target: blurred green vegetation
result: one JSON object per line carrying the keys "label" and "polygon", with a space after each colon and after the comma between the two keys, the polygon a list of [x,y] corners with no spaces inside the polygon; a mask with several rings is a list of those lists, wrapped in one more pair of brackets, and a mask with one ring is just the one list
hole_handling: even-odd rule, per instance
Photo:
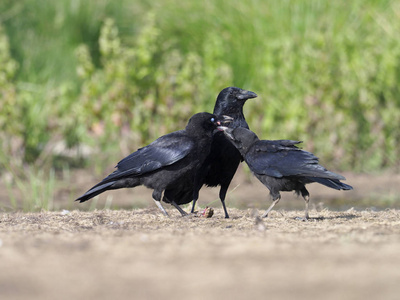
{"label": "blurred green vegetation", "polygon": [[0,170],[12,170],[12,174],[23,173],[27,165],[38,169],[73,166],[75,158],[60,160],[60,152],[54,152],[61,143],[67,149],[77,147],[77,153],[83,153],[83,146],[89,147],[91,155],[100,171],[130,152],[164,134],[182,128],[193,112],[212,111],[216,96],[222,88],[233,85],[256,92],[260,96],[245,105],[245,115],[251,128],[263,139],[296,139],[305,141],[304,148],[320,157],[323,165],[333,169],[361,171],[374,171],[386,168],[398,169],[400,165],[400,93],[399,89],[400,73],[400,2],[384,0],[324,1],[315,0],[283,1],[178,1],[174,0],[100,1],[60,0],[56,1],[2,0],[0,6]]}

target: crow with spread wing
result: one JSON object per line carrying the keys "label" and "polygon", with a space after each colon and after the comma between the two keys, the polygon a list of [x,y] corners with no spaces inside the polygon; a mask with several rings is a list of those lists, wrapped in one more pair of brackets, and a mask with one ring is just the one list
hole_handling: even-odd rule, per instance
{"label": "crow with spread wing", "polygon": [[225,134],[233,144],[241,153],[253,174],[269,189],[273,202],[262,217],[267,217],[272,208],[278,203],[281,198],[280,191],[294,191],[299,195],[301,194],[305,201],[305,219],[309,218],[308,208],[309,204],[309,193],[304,185],[315,182],[337,190],[349,190],[354,189],[350,186],[339,181],[346,179],[342,176],[332,172],[319,165],[318,158],[309,152],[300,149],[295,145],[302,142],[287,140],[260,140],[254,132],[244,128],[238,128],[234,129],[222,126],[218,128],[223,130]]}

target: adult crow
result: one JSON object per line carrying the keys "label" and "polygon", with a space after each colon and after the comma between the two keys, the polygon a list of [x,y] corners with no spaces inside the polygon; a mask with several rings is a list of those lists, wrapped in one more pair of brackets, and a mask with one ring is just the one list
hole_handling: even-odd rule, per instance
{"label": "adult crow", "polygon": [[[193,181],[200,182],[197,178],[199,172],[202,164],[210,151],[213,133],[217,126],[221,124],[221,120],[231,119],[224,116],[219,117],[209,113],[198,113],[191,117],[185,129],[168,134],[159,138],[147,146],[140,149],[121,160],[117,165],[116,170],[81,196],[76,201],[84,202],[105,191],[110,190],[124,188],[131,188],[142,185],[154,190],[152,196],[156,204],[160,209],[164,215],[169,216],[160,202],[162,193],[165,189],[172,188],[182,188],[182,184],[188,178],[194,187],[192,191],[198,191],[202,186],[198,184],[194,186]],[[182,215],[186,214],[174,201],[174,199],[170,199],[170,203],[178,209]]]}
{"label": "adult crow", "polygon": [[[216,132],[213,137],[210,153],[204,162],[202,168],[202,173],[199,177],[201,185],[205,184],[211,187],[221,185],[219,196],[225,213],[225,218],[229,218],[225,203],[226,194],[231,181],[238,167],[239,163],[243,160],[241,155],[237,149],[230,143],[222,132]],[[225,115],[234,118],[227,126],[231,128],[242,127],[249,128],[243,113],[243,107],[248,99],[257,97],[256,93],[235,87],[229,87],[222,90],[219,94],[216,101],[213,113],[218,116]],[[193,204],[191,212],[193,213],[198,196],[193,198],[193,185],[188,179],[183,188],[179,187],[170,188],[165,191],[163,201],[170,202],[172,198],[179,205],[190,203],[193,199]]]}
{"label": "adult crow", "polygon": [[339,181],[346,179],[342,176],[329,171],[323,167],[318,162],[318,158],[311,153],[300,149],[295,146],[302,142],[289,140],[260,140],[254,132],[244,128],[239,128],[233,129],[222,126],[218,128],[224,130],[225,134],[240,152],[244,158],[250,169],[259,180],[269,189],[273,202],[262,217],[267,217],[272,208],[278,203],[281,198],[280,191],[294,191],[299,195],[301,194],[305,201],[305,219],[309,218],[308,210],[309,202],[309,193],[305,186],[307,183],[317,182],[331,188],[339,190],[349,190],[354,189],[350,186]]}

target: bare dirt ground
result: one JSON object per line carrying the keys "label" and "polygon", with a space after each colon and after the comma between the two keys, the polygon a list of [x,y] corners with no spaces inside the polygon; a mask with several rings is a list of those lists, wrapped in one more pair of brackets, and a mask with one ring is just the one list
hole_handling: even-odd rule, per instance
{"label": "bare dirt ground", "polygon": [[112,210],[28,213],[0,213],[0,299],[228,299],[267,299],[287,298],[306,299],[310,298],[333,299],[398,299],[400,292],[400,211],[393,209],[382,211],[346,211],[312,210],[310,214],[313,219],[307,222],[299,221],[294,218],[303,215],[302,211],[273,211],[269,218],[256,222],[257,211],[253,209],[242,210],[230,209],[231,219],[224,219],[221,209],[217,209],[213,218],[183,217],[171,210],[171,218],[163,217],[156,208],[131,210]]}
{"label": "bare dirt ground", "polygon": [[[256,216],[269,206],[268,190],[241,170],[232,183],[227,202],[232,219],[224,219],[218,198],[218,189],[202,189],[200,206],[210,205],[216,208],[213,218],[188,217],[182,218],[176,210],[167,204],[164,205],[171,214],[171,218],[163,217],[151,200],[151,191],[144,188],[127,189],[107,193],[82,205],[72,201],[101,178],[85,171],[74,174],[64,187],[60,189],[54,202],[55,212],[25,213],[7,211],[7,189],[0,185],[0,299],[223,299],[283,298],[360,299],[400,299],[400,221],[399,216],[400,174],[369,175],[365,174],[344,174],[355,189],[349,192],[340,192],[315,184],[309,185],[311,196],[311,220],[305,223],[294,218],[303,216],[304,201],[288,193],[283,193],[281,201],[267,219],[257,222]],[[119,210],[98,210],[86,212],[97,201],[97,208],[104,208],[108,198]]]}

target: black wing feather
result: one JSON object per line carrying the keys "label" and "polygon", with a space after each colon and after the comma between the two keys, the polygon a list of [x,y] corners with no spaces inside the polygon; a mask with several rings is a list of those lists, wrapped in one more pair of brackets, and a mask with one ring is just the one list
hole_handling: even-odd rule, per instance
{"label": "black wing feather", "polygon": [[116,166],[117,170],[116,170],[103,180],[103,182],[113,181],[125,176],[139,176],[173,164],[179,161],[188,155],[194,146],[194,142],[188,137],[181,133],[183,131],[177,131],[159,138],[147,146],[140,149],[121,160]]}
{"label": "black wing feather", "polygon": [[253,172],[279,178],[286,176],[320,177],[341,180],[346,179],[342,176],[327,170],[318,163],[318,158],[311,153],[298,148],[294,145],[301,143],[297,141],[283,140],[269,141],[263,140],[254,144],[254,151],[250,151],[246,156],[246,160]]}

